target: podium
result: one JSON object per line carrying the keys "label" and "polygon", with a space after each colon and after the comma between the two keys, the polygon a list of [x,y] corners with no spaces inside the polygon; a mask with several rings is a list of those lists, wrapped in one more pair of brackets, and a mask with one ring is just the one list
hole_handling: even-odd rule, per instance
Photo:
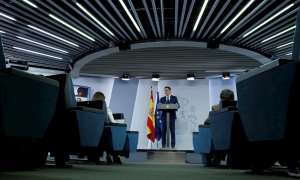
{"label": "podium", "polygon": [[163,104],[159,103],[158,105],[157,103],[157,109],[161,110],[162,111],[166,112],[166,148],[171,148],[170,145],[170,113],[171,111],[175,111],[178,110],[179,106],[178,104]]}

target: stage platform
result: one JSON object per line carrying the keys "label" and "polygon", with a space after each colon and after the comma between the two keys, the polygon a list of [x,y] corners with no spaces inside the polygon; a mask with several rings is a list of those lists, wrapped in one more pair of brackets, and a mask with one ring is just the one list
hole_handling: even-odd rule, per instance
{"label": "stage platform", "polygon": [[[192,151],[186,150],[162,149],[156,150],[144,149],[140,149],[136,151],[138,152],[132,152],[128,158],[122,157],[121,156],[121,161],[125,163],[126,162],[138,162],[145,163],[166,164],[182,164],[186,163],[195,164],[202,164],[202,158],[201,154],[197,154]],[[70,155],[70,159],[71,163],[79,163],[79,164],[88,162],[87,161],[87,157],[78,158],[78,156],[74,155]],[[53,164],[54,164],[54,157],[51,157],[49,153],[47,160],[48,163]],[[100,161],[105,163],[106,161],[106,156],[105,151],[102,157],[100,157]]]}
{"label": "stage platform", "polygon": [[158,163],[164,163],[179,164],[188,163],[197,164],[201,164],[202,162],[202,156],[199,154],[194,153],[193,151],[185,150],[165,149],[152,150],[150,149],[140,149],[136,151],[138,152],[131,153],[129,158],[123,158],[122,156],[122,161],[125,162],[137,162]]}

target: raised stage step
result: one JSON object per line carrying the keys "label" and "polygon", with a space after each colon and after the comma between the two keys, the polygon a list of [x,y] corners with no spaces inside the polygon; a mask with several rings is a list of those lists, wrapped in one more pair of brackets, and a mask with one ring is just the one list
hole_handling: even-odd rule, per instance
{"label": "raised stage step", "polygon": [[200,154],[197,154],[192,151],[171,150],[147,150],[143,149],[145,150],[138,150],[137,152],[131,153],[130,154],[129,158],[127,158],[121,157],[122,161],[127,162],[140,162],[159,163],[168,163],[179,164],[184,163],[201,164],[202,162],[202,158]]}
{"label": "raised stage step", "polygon": [[148,151],[147,154],[147,162],[160,163],[177,163],[175,164],[181,163],[186,163],[185,152],[167,151]]}

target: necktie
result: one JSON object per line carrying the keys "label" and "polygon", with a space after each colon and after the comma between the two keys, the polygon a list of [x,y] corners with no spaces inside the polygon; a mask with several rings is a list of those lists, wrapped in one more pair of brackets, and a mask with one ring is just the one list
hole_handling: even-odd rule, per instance
{"label": "necktie", "polygon": [[165,103],[170,104],[170,97],[167,97],[167,102]]}

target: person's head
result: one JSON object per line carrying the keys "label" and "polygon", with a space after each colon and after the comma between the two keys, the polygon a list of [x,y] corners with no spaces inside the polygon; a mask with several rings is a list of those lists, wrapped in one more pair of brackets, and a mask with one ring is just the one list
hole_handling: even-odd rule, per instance
{"label": "person's head", "polygon": [[234,100],[234,92],[232,90],[228,89],[225,89],[221,91],[220,95],[220,99],[223,100]]}
{"label": "person's head", "polygon": [[77,95],[80,97],[82,97],[84,93],[82,88],[80,86],[77,90]]}
{"label": "person's head", "polygon": [[99,92],[95,92],[92,98],[93,101],[98,100],[103,100],[104,102],[105,98],[105,97],[103,93],[98,91]]}
{"label": "person's head", "polygon": [[168,96],[171,94],[171,87],[167,86],[164,88],[165,95]]}
{"label": "person's head", "polygon": [[219,104],[214,104],[216,105],[212,105],[211,109],[213,110],[211,111],[215,111],[219,109]]}

